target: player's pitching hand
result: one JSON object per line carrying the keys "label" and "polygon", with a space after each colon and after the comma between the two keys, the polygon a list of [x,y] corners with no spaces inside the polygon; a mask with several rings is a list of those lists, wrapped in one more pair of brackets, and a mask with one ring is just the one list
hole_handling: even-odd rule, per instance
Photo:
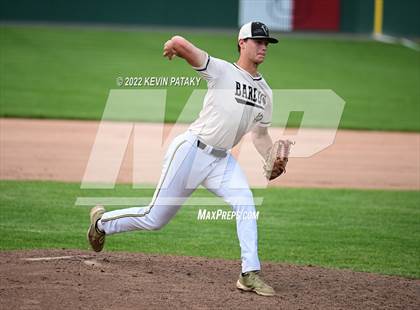
{"label": "player's pitching hand", "polygon": [[167,59],[172,60],[173,57],[176,56],[176,52],[174,48],[173,49],[173,44],[172,40],[168,40],[164,45],[163,52],[163,56],[169,58]]}

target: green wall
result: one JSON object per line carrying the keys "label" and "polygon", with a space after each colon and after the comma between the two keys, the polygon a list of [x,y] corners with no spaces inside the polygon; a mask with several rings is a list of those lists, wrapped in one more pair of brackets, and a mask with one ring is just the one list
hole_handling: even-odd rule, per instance
{"label": "green wall", "polygon": [[139,25],[186,26],[215,27],[237,27],[238,15],[238,1],[215,0],[209,1],[187,0],[169,1],[155,0],[157,1],[124,0],[120,1],[114,0],[45,0],[41,1],[31,0],[0,1],[0,20],[5,21],[63,22],[98,23],[132,24]]}
{"label": "green wall", "polygon": [[[384,0],[383,23],[383,34],[401,36],[411,36],[420,37],[420,0]],[[340,31],[354,33],[373,33],[374,9],[374,0],[341,0],[340,9],[340,13],[341,17],[340,22]]]}
{"label": "green wall", "polygon": [[405,0],[401,1],[395,0],[384,0],[383,32],[390,35],[413,36],[420,37],[420,0]]}
{"label": "green wall", "polygon": [[[229,28],[237,28],[238,12],[239,0],[214,0],[210,1],[188,0],[168,1],[160,0],[152,1],[130,0],[72,0],[14,0],[14,1],[0,1],[0,21],[48,22],[91,23],[107,24],[150,25],[200,27]],[[415,36],[420,37],[420,0],[384,0],[384,14],[383,29],[385,34],[404,36]],[[352,33],[372,33],[373,29],[374,7],[374,0],[340,0],[340,31]]]}
{"label": "green wall", "polygon": [[355,33],[371,33],[373,29],[374,2],[375,0],[341,0],[340,5],[340,31],[344,32]]}

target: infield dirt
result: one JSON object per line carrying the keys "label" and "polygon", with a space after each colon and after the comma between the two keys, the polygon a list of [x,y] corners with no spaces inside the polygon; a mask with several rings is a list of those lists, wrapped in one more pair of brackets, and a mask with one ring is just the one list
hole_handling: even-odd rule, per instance
{"label": "infield dirt", "polygon": [[[325,150],[307,158],[291,158],[287,168],[287,174],[271,182],[269,186],[330,188],[385,189],[399,189],[420,190],[420,133],[348,131],[337,131],[334,143]],[[88,121],[37,120],[13,119],[0,119],[0,146],[1,152],[0,179],[41,180],[51,180],[77,182],[82,181],[100,122]],[[169,130],[164,130],[157,124],[140,123],[135,125],[137,136],[141,136],[144,150],[137,164],[140,178],[136,184],[158,184],[165,148],[157,143]],[[239,155],[239,161],[252,187],[266,187],[267,184],[263,175],[262,160],[256,152],[247,135],[244,142],[232,151],[235,156]],[[128,144],[118,177],[117,182],[131,183],[133,178],[133,142]],[[110,140],[109,147],[117,146],[122,138],[115,133],[106,138]],[[177,125],[172,131],[180,133],[187,129],[187,125]],[[273,137],[281,137],[281,129],[271,128]],[[313,132],[310,136],[315,140],[318,132]]]}

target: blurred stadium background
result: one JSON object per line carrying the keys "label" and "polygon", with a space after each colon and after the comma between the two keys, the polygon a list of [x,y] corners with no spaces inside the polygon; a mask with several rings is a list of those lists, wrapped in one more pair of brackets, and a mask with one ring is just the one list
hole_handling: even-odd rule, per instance
{"label": "blurred stadium background", "polygon": [[202,27],[213,28],[235,28],[251,20],[257,19],[262,20],[272,29],[278,31],[308,31],[368,34],[372,33],[406,37],[420,37],[420,32],[420,2],[415,0],[252,0],[236,0],[232,1],[214,0],[210,3],[205,1],[184,0],[178,1],[147,1],[125,0],[121,1],[99,0],[84,1],[80,0],[69,1],[65,0],[47,0],[41,1],[17,0],[15,1],[1,1],[0,12],[0,20],[12,22],[45,22],[134,25]]}

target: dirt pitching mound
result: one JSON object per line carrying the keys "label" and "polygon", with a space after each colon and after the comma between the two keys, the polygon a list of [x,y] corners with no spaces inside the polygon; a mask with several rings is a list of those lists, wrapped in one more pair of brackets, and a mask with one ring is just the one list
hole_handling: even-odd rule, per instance
{"label": "dirt pitching mound", "polygon": [[332,270],[317,267],[267,263],[263,265],[264,277],[277,291],[276,297],[262,297],[252,293],[239,291],[235,288],[239,267],[238,261],[231,261],[203,258],[108,252],[97,254],[90,252],[70,250],[37,250],[25,251],[0,252],[0,298],[3,309],[192,309],[369,309],[420,309],[420,280],[416,280],[341,270]]}

